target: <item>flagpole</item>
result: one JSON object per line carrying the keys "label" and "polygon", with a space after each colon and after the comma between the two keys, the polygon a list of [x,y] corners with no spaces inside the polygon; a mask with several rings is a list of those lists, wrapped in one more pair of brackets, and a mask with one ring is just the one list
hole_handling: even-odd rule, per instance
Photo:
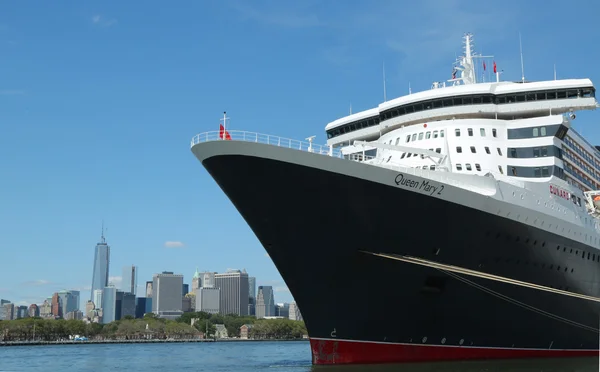
{"label": "flagpole", "polygon": [[225,140],[226,138],[226,111],[224,111],[223,124],[223,138],[221,139]]}

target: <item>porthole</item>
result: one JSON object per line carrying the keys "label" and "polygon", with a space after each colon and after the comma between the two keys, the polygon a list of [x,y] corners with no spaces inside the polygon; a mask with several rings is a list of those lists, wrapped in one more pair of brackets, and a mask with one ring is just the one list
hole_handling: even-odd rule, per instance
{"label": "porthole", "polygon": [[443,338],[441,341],[442,344],[445,344],[446,342],[446,338]]}
{"label": "porthole", "polygon": [[459,341],[459,345],[463,345],[464,341],[464,339],[462,339]]}
{"label": "porthole", "polygon": [[427,340],[427,337],[423,337],[422,341],[424,344]]}

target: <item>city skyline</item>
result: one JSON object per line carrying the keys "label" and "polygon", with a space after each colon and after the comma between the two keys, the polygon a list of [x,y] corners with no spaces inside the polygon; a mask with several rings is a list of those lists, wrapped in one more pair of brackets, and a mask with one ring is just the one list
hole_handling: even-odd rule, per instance
{"label": "city skyline", "polygon": [[[139,266],[134,263],[118,267],[112,264],[112,259],[114,255],[111,251],[112,246],[106,239],[105,229],[103,223],[102,232],[99,242],[91,250],[93,254],[91,258],[93,263],[92,272],[98,269],[103,270],[103,266],[99,266],[96,259],[99,250],[107,249],[108,255],[108,264],[109,274],[106,280],[107,284],[97,289],[103,290],[105,286],[113,286],[118,290],[125,291],[124,286],[129,287],[128,283],[123,280],[123,276],[127,269],[134,269],[134,279],[136,286],[137,297],[145,297],[146,291],[146,282],[151,281],[155,275],[167,271],[165,270],[156,270],[149,276],[150,280],[140,280]],[[84,310],[88,299],[94,301],[94,295],[92,289],[93,284],[88,286],[70,287],[64,287],[56,286],[54,282],[50,281],[41,281],[35,285],[36,289],[49,288],[56,288],[45,295],[40,295],[38,301],[27,302],[24,300],[15,300],[11,297],[2,293],[8,293],[8,291],[0,291],[0,298],[6,299],[18,306],[28,306],[32,304],[40,305],[54,293],[65,291],[77,291],[79,299],[79,308]],[[279,287],[279,292],[275,289],[276,287],[269,283],[283,283],[283,281],[260,281],[255,275],[251,275],[259,285],[267,285],[272,286],[275,293],[280,293],[285,300],[279,301],[288,303],[294,301],[293,297],[285,285]],[[188,274],[184,273],[180,273],[183,277],[184,284],[188,284],[191,291],[191,283],[194,273]],[[226,273],[231,270],[238,270],[229,267],[221,271],[211,270],[200,270],[200,272]],[[111,276],[109,272],[120,272],[121,276]],[[89,282],[93,282],[96,276],[92,275],[92,280]],[[100,258],[106,258],[101,252]],[[198,269],[195,267],[194,272]]]}

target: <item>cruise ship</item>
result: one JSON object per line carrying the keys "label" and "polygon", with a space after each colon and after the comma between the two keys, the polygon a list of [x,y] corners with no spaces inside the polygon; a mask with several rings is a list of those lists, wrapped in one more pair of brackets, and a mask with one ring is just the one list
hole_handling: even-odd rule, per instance
{"label": "cruise ship", "polygon": [[570,126],[580,110],[596,110],[595,87],[590,79],[557,79],[545,81],[502,81],[494,61],[489,81],[478,81],[481,57],[474,52],[472,34],[465,34],[464,53],[454,64],[451,79],[432,83],[431,89],[381,102],[380,106],[335,120],[326,126],[327,145],[315,145],[313,136],[303,141],[230,129],[224,117],[220,130],[199,134],[191,140],[191,150],[252,229],[281,274],[303,314],[309,334],[313,364],[392,363],[478,359],[597,356],[599,347],[600,291],[600,191],[600,151]]}

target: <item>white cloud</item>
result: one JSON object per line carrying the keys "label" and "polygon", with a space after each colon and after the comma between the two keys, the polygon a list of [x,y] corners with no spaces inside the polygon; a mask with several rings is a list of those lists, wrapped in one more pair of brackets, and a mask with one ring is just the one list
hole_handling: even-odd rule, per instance
{"label": "white cloud", "polygon": [[42,279],[40,279],[38,280],[28,281],[23,283],[23,285],[28,286],[40,286],[52,284],[50,281]]}
{"label": "white cloud", "polygon": [[105,19],[100,15],[94,15],[92,18],[92,23],[99,26],[109,27],[117,23],[117,20],[113,18],[114,19]]}
{"label": "white cloud", "polygon": [[288,288],[284,286],[278,286],[274,288],[274,292],[280,292],[278,293],[285,292],[290,292]]}
{"label": "white cloud", "polygon": [[122,281],[122,277],[120,276],[110,276],[108,280],[109,284],[111,284],[115,286],[115,287],[119,287]]}
{"label": "white cloud", "polygon": [[184,247],[184,243],[180,241],[167,241],[164,243],[164,247],[169,248],[179,248]]}

